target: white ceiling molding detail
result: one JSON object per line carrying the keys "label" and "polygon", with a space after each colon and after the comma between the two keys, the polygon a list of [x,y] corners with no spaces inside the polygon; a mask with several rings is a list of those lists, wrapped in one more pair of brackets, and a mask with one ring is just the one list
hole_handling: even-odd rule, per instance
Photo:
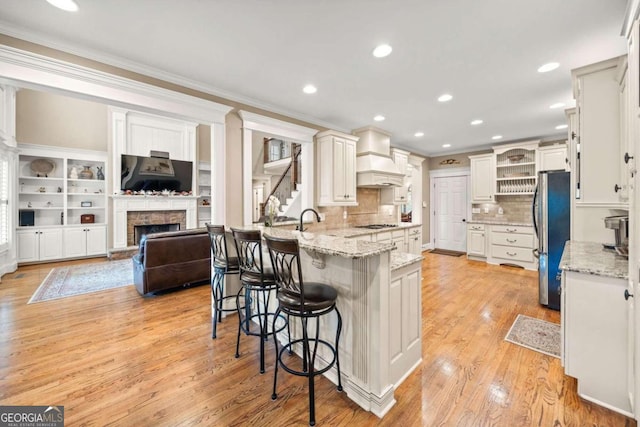
{"label": "white ceiling molding detail", "polygon": [[224,123],[226,115],[233,107],[176,92],[73,64],[32,53],[5,46],[0,46],[0,78],[5,83],[38,90],[44,88],[61,93],[69,92],[82,95],[88,99],[100,100],[109,104],[146,111],[152,113],[172,116],[181,119],[196,120],[200,123]]}
{"label": "white ceiling molding detail", "polygon": [[302,126],[280,120],[241,110],[238,113],[242,119],[244,128],[272,134],[286,138],[295,140],[299,142],[312,142],[314,136],[319,130]]}

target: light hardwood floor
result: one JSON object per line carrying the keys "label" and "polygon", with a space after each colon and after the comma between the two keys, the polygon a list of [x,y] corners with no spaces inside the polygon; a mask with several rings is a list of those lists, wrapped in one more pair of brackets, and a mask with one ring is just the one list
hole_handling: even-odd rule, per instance
{"label": "light hardwood floor", "polygon": [[[308,421],[308,398],[305,379],[283,374],[279,379],[279,400],[270,401],[274,358],[272,342],[267,343],[267,373],[258,374],[258,343],[254,337],[242,337],[240,359],[234,359],[236,317],[221,323],[216,341],[210,338],[209,287],[203,286],[149,298],[141,298],[132,286],[58,300],[27,305],[28,300],[52,267],[88,261],[20,267],[17,272],[3,276],[0,285],[0,405],[64,405],[66,425],[179,426],[259,426],[306,425]],[[318,426],[635,426],[637,422],[578,398],[575,379],[564,376],[558,359],[503,341],[518,313],[559,323],[559,313],[542,308],[537,302],[537,273],[513,268],[492,266],[455,257],[425,253],[423,264],[423,363],[396,391],[397,403],[383,420],[362,410],[323,377],[315,383]]]}

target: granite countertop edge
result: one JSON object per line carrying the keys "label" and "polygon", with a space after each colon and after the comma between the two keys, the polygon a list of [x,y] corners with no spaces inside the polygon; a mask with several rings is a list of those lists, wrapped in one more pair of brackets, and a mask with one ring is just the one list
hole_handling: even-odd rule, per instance
{"label": "granite countertop edge", "polygon": [[424,258],[422,255],[418,255],[404,252],[392,251],[390,263],[392,272],[401,268],[412,264],[417,262],[421,262]]}
{"label": "granite countertop edge", "polygon": [[566,241],[562,257],[559,266],[561,270],[614,278],[624,279],[628,279],[628,260],[615,252],[615,250],[605,249],[602,244],[597,242]]}
{"label": "granite countertop edge", "polygon": [[523,226],[532,227],[534,223],[520,222],[504,220],[500,220],[496,219],[494,220],[488,219],[490,220],[471,220],[466,222],[469,224],[481,224],[496,225],[519,226]]}

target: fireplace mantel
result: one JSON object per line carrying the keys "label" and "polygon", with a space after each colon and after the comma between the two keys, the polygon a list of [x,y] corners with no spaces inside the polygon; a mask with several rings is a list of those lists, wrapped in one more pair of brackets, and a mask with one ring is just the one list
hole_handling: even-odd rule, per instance
{"label": "fireplace mantel", "polygon": [[186,229],[196,228],[198,224],[197,219],[197,196],[155,196],[133,195],[111,195],[113,203],[113,248],[118,249],[127,248],[127,212],[134,211],[185,211],[186,215]]}

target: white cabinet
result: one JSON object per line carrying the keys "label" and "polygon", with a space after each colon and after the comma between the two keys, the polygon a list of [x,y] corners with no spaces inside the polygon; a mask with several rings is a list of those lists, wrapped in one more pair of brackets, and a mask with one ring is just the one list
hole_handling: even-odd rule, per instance
{"label": "white cabinet", "polygon": [[358,137],[334,131],[325,131],[316,135],[318,155],[316,172],[318,184],[318,206],[357,206],[356,195],[356,144]]}
{"label": "white cabinet", "polygon": [[471,156],[470,155],[471,187],[472,203],[494,202],[494,195],[495,157],[493,153]]}
{"label": "white cabinet", "polygon": [[63,237],[64,247],[64,258],[70,258],[101,255],[106,254],[106,226],[102,225],[92,226],[70,227],[64,229]]}
{"label": "white cabinet", "polygon": [[405,234],[405,230],[395,230],[391,232],[391,239],[394,244],[396,247],[396,249],[402,252],[408,252],[408,247],[406,238]]}
{"label": "white cabinet", "polygon": [[496,196],[528,195],[532,195],[534,191],[537,177],[536,172],[537,148],[540,141],[528,141],[530,142],[519,143],[493,147],[496,158],[496,171],[495,175],[496,179]]}
{"label": "white cabinet", "polygon": [[621,58],[615,58],[572,70],[573,90],[576,101],[578,125],[576,148],[577,163],[574,169],[577,176],[576,186],[579,190],[579,204],[620,206],[619,195],[615,192],[616,185],[620,185],[620,89],[618,77]]}
{"label": "white cabinet", "polygon": [[628,201],[629,191],[629,179],[630,175],[628,165],[628,158],[630,150],[630,142],[632,139],[631,133],[632,131],[629,125],[629,111],[631,110],[630,101],[630,95],[628,77],[628,62],[627,64],[626,56],[619,66],[619,82],[620,136],[620,149],[618,158],[620,174],[619,182],[614,186],[614,190],[618,195],[619,201],[625,203]]}
{"label": "white cabinet", "polygon": [[211,215],[212,210],[211,185],[211,166],[209,162],[200,162],[198,166],[198,210],[197,209],[198,223],[198,227],[204,227],[206,223],[211,222],[212,214]]}
{"label": "white cabinet", "polygon": [[421,333],[422,329],[421,314],[421,261],[402,267],[391,272],[391,280],[388,297],[389,305],[389,343],[388,347],[389,355],[390,379],[393,384],[398,385],[407,373],[420,363],[421,357]]}
{"label": "white cabinet", "polygon": [[470,258],[476,257],[485,258],[486,256],[486,243],[485,224],[467,224],[467,256]]}
{"label": "white cabinet", "polygon": [[63,236],[61,227],[49,228],[25,228],[17,230],[17,246],[18,250],[17,259],[18,262],[33,262],[59,259],[63,257]]}
{"label": "white cabinet", "polygon": [[533,250],[537,244],[534,234],[533,227],[523,226],[490,225],[490,240],[488,262],[492,264],[501,264],[521,266],[526,269],[533,270],[537,270],[537,263],[533,254]]}
{"label": "white cabinet", "polygon": [[422,254],[422,241],[421,226],[410,228],[407,231],[407,237],[406,235],[407,243],[407,252],[418,255]]}
{"label": "white cabinet", "polygon": [[409,180],[407,176],[408,172],[408,160],[410,153],[406,151],[394,148],[391,148],[391,156],[395,165],[402,174],[404,174],[402,186],[395,186],[391,188],[382,188],[380,196],[381,204],[403,204],[408,203],[408,190]]}
{"label": "white cabinet", "polygon": [[557,145],[546,146],[538,148],[538,171],[559,170],[569,171],[569,166],[567,148],[567,144],[555,144]]}
{"label": "white cabinet", "polygon": [[578,394],[585,399],[618,411],[630,416],[631,409],[629,399],[627,379],[628,375],[627,322],[627,303],[624,298],[624,292],[627,287],[626,280],[564,270],[562,278],[561,319],[562,324],[563,350],[562,359],[566,374],[576,378]]}

